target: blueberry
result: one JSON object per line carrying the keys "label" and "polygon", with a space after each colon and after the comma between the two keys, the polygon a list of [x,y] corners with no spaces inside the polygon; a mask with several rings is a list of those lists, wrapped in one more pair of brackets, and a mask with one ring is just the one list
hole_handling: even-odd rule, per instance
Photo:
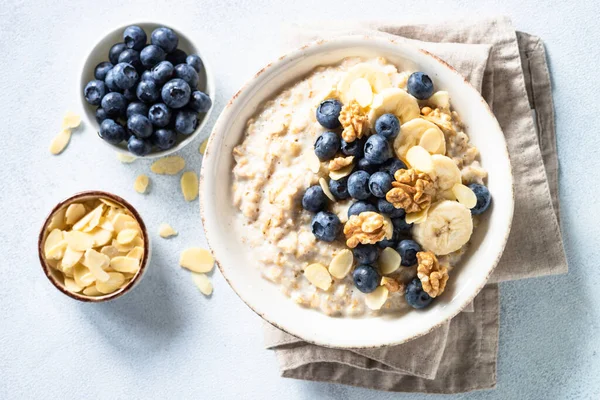
{"label": "blueberry", "polygon": [[139,51],[143,49],[146,43],[147,35],[141,27],[133,25],[126,28],[123,33],[123,40],[127,48],[132,49]]}
{"label": "blueberry", "polygon": [[328,198],[324,193],[322,189],[319,185],[315,185],[308,188],[305,192],[302,198],[302,207],[306,210],[314,213],[318,212],[322,210],[326,207]]}
{"label": "blueberry", "polygon": [[86,100],[89,104],[95,105],[99,105],[103,98],[107,94],[108,90],[104,82],[100,80],[92,80],[85,86],[84,91],[84,96]]}
{"label": "blueberry", "polygon": [[142,64],[146,69],[150,69],[160,62],[165,60],[166,53],[160,47],[151,44],[143,48],[140,53],[140,60]]}
{"label": "blueberry", "polygon": [[416,254],[422,250],[419,244],[413,240],[407,239],[401,241],[398,245],[396,250],[397,250],[401,257],[401,265],[408,267],[415,265],[417,262]]}
{"label": "blueberry", "polygon": [[151,136],[153,131],[152,124],[146,116],[139,114],[134,114],[128,118],[127,123],[127,127],[129,131],[139,138],[147,138]]}
{"label": "blueberry", "polygon": [[193,67],[187,64],[180,64],[174,67],[174,77],[177,78],[182,79],[187,82],[190,88],[196,88],[198,84],[199,80],[198,74]]}
{"label": "blueberry", "polygon": [[316,118],[319,123],[324,127],[328,129],[335,129],[341,125],[339,119],[340,113],[342,108],[342,104],[339,100],[335,99],[328,99],[321,102],[316,111]]}
{"label": "blueberry", "polygon": [[379,198],[385,198],[386,194],[392,187],[392,179],[388,173],[384,172],[376,172],[370,176],[368,185],[371,193],[375,196]]}
{"label": "blueberry", "polygon": [[151,144],[146,140],[138,138],[135,136],[131,136],[128,141],[127,145],[129,152],[137,156],[142,157],[147,155],[151,152],[152,148]]}
{"label": "blueberry", "polygon": [[416,72],[411,74],[408,80],[407,85],[407,90],[411,95],[420,100],[425,100],[432,96],[434,90],[434,86],[432,81],[430,77],[426,74],[422,72]]}
{"label": "blueberry", "polygon": [[194,68],[199,75],[204,68],[204,66],[202,61],[200,57],[199,56],[194,54],[195,55],[189,55],[186,59],[186,63]]}
{"label": "blueberry", "polygon": [[160,89],[157,83],[152,79],[148,79],[146,80],[142,80],[138,85],[136,91],[137,96],[140,101],[147,103],[152,103],[159,99],[160,95]]}
{"label": "blueberry", "polygon": [[110,48],[109,53],[109,57],[110,63],[115,64],[119,63],[119,57],[122,52],[127,49],[126,45],[123,43],[116,43]]}
{"label": "blueberry", "polygon": [[369,265],[358,265],[353,272],[353,277],[354,283],[357,289],[364,293],[371,293],[379,286],[381,278],[379,274],[376,269]]}
{"label": "blueberry", "polygon": [[366,141],[366,136],[361,138],[357,138],[351,142],[347,142],[342,139],[341,142],[341,151],[344,155],[349,156],[353,156],[357,159],[363,157],[364,151],[364,145]]}
{"label": "blueberry", "polygon": [[160,27],[151,32],[151,43],[161,48],[167,53],[169,53],[176,49],[178,45],[178,37],[172,29],[165,27]]}
{"label": "blueberry", "polygon": [[330,179],[328,185],[331,192],[336,199],[341,200],[346,199],[350,197],[347,186],[348,177],[344,177],[338,180]]}
{"label": "blueberry", "polygon": [[375,126],[376,134],[380,135],[389,140],[395,138],[399,134],[400,130],[400,123],[397,117],[393,114],[382,114],[376,121]]}
{"label": "blueberry", "polygon": [[199,112],[206,112],[210,109],[212,105],[212,101],[208,95],[203,92],[197,90],[192,93],[187,107]]}
{"label": "blueberry", "polygon": [[176,137],[177,135],[175,131],[171,129],[157,129],[153,134],[150,139],[153,144],[154,144],[162,150],[167,150],[171,148],[175,145],[176,141]]}
{"label": "blueberry", "polygon": [[356,169],[364,171],[370,174],[375,173],[378,169],[378,165],[372,164],[367,160],[364,158],[360,158],[362,159],[359,159],[356,165]]}
{"label": "blueberry", "polygon": [[140,54],[137,50],[131,49],[127,49],[121,53],[118,60],[119,63],[127,63],[132,65],[138,72],[138,74],[143,72],[144,69],[140,60]]}
{"label": "blueberry", "polygon": [[114,68],[107,72],[106,76],[104,81],[108,90],[111,92],[120,92],[121,90],[116,84],[114,77]]}
{"label": "blueberry", "polygon": [[319,211],[312,219],[311,224],[311,228],[312,232],[317,239],[328,242],[333,242],[336,238],[342,229],[342,225],[338,217],[334,214],[330,212],[324,211]]}
{"label": "blueberry", "polygon": [[140,81],[149,80],[156,81],[151,70],[145,70],[142,74],[140,80]]}
{"label": "blueberry", "polygon": [[378,250],[376,246],[371,244],[358,244],[352,251],[355,258],[359,264],[373,264],[377,259],[379,255]]}
{"label": "blueberry", "polygon": [[164,103],[158,103],[151,106],[148,112],[148,117],[151,123],[155,126],[160,127],[164,127],[168,125],[170,121],[171,117],[171,111]]}
{"label": "blueberry", "polygon": [[405,219],[405,215],[398,217],[392,218],[392,223],[395,229],[404,234],[406,234],[410,233],[413,226],[413,224],[408,224]]}
{"label": "blueberry", "polygon": [[400,160],[396,158],[391,158],[384,163],[383,163],[379,169],[379,171],[385,172],[389,174],[392,178],[394,178],[395,172],[401,169],[407,169],[407,167],[405,163]]}
{"label": "blueberry", "polygon": [[479,215],[485,212],[489,207],[491,203],[491,195],[488,188],[486,186],[478,184],[471,184],[467,186],[475,193],[477,198],[477,202],[474,208],[471,209],[471,213],[474,215]]}
{"label": "blueberry", "polygon": [[364,148],[364,158],[372,164],[381,164],[388,160],[392,155],[392,151],[390,143],[382,136],[376,134],[369,137],[366,142]]}
{"label": "blueberry", "polygon": [[133,87],[136,83],[139,78],[138,74],[135,68],[131,64],[125,63],[118,63],[113,69],[113,74],[115,83],[119,88],[124,90]]}
{"label": "blueberry", "polygon": [[137,101],[136,87],[132,87],[123,91],[123,94],[127,102],[132,102]]}
{"label": "blueberry", "polygon": [[180,79],[172,79],[165,84],[162,89],[161,94],[164,103],[168,106],[172,108],[180,108],[186,105],[190,101],[191,90],[188,84],[184,80]]}
{"label": "blueberry", "polygon": [[113,64],[109,62],[101,62],[96,66],[94,71],[94,75],[96,79],[104,81],[105,77],[109,70],[113,68]]}
{"label": "blueberry", "polygon": [[120,93],[112,92],[107,94],[102,98],[101,105],[102,107],[110,117],[117,117],[126,115],[127,102],[124,96]]}
{"label": "blueberry", "polygon": [[408,304],[412,307],[416,309],[421,309],[427,306],[432,302],[433,298],[428,295],[422,288],[422,283],[418,278],[414,278],[406,287],[405,292],[405,298]]}
{"label": "blueberry", "polygon": [[173,65],[168,61],[162,61],[154,66],[151,71],[152,77],[156,82],[162,85],[172,78],[174,69]]}
{"label": "blueberry", "polygon": [[175,119],[175,127],[177,131],[185,135],[189,135],[195,131],[199,124],[198,115],[195,111],[187,109],[182,109],[177,112]]}
{"label": "blueberry", "polygon": [[405,216],[405,210],[401,208],[395,208],[393,204],[388,201],[384,198],[379,198],[377,201],[377,208],[380,213],[388,215],[391,218],[397,218]]}
{"label": "blueberry", "polygon": [[358,215],[362,213],[363,212],[377,212],[377,208],[372,204],[368,203],[365,201],[355,201],[348,209],[348,218],[349,218],[353,215]]}
{"label": "blueberry", "polygon": [[118,144],[124,140],[126,136],[125,128],[119,124],[112,119],[104,119],[100,125],[99,136],[104,140],[112,144]]}
{"label": "blueberry", "polygon": [[143,103],[138,101],[135,101],[130,103],[127,107],[126,113],[126,117],[129,118],[133,115],[135,114],[139,114],[145,116],[148,114],[148,107],[147,105]]}
{"label": "blueberry", "polygon": [[367,172],[363,171],[355,171],[349,176],[348,181],[348,191],[351,197],[360,200],[364,200],[370,197],[371,193],[369,191],[368,185],[370,176]]}
{"label": "blueberry", "polygon": [[317,138],[314,145],[315,153],[321,161],[326,161],[332,159],[340,148],[340,139],[338,135],[333,132],[327,131]]}
{"label": "blueberry", "polygon": [[100,107],[99,106],[96,110],[95,115],[96,120],[100,125],[104,120],[108,119],[108,116],[105,110]]}
{"label": "blueberry", "polygon": [[187,55],[183,50],[179,49],[175,49],[166,56],[166,60],[170,62],[175,66],[186,62]]}

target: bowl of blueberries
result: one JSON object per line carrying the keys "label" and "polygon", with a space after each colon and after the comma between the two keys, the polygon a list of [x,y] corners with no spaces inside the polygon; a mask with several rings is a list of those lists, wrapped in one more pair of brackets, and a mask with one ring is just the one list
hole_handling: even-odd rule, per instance
{"label": "bowl of blueberries", "polygon": [[119,152],[138,157],[161,157],[178,151],[197,137],[208,120],[214,98],[215,88],[210,69],[194,44],[182,33],[171,28],[157,23],[138,23],[119,28],[106,35],[91,51],[83,67],[80,92],[86,116],[102,140]]}

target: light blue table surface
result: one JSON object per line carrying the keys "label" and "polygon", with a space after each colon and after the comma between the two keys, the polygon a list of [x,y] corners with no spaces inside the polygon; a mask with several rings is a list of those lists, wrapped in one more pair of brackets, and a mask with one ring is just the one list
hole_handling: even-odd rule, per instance
{"label": "light blue table surface", "polygon": [[[97,39],[115,27],[134,21],[163,21],[188,34],[204,52],[216,75],[218,91],[212,122],[236,89],[269,60],[279,55],[277,34],[289,22],[380,19],[472,16],[511,15],[516,28],[541,36],[546,43],[553,80],[558,136],[562,224],[570,268],[569,275],[501,284],[501,322],[497,389],[455,396],[462,399],[600,399],[600,227],[600,111],[599,61],[600,57],[600,4],[597,0],[563,1],[510,0],[346,1],[153,1],[29,1],[5,0],[0,7],[0,129],[1,133],[0,306],[0,399],[75,399],[174,398],[217,399],[418,399],[423,395],[386,393],[338,385],[281,379],[274,354],[263,349],[261,320],[240,301],[217,272],[212,276],[216,291],[211,299],[204,299],[178,264],[179,251],[187,246],[205,246],[197,202],[188,205],[180,196],[178,178],[152,175],[152,189],[146,197],[133,192],[134,177],[149,170],[149,161],[119,164],[113,151],[99,142],[90,126],[74,134],[67,151],[57,158],[48,153],[49,140],[59,131],[61,119],[67,109],[80,110],[78,83],[82,61]],[[75,192],[92,188],[109,190],[128,198],[142,213],[154,239],[153,267],[138,289],[118,301],[97,305],[81,304],[63,296],[50,285],[40,270],[36,250],[37,232],[47,212],[60,199]],[[190,168],[200,169],[199,140],[182,152]],[[168,221],[181,234],[168,242],[158,237],[157,226]]]}

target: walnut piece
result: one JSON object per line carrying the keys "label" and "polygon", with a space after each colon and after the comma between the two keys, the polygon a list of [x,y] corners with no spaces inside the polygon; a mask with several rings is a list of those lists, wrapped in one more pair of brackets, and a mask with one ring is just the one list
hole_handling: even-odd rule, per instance
{"label": "walnut piece", "polygon": [[441,266],[436,257],[432,252],[429,251],[425,252],[418,252],[417,255],[418,262],[417,275],[421,282],[424,291],[434,298],[440,295],[444,292],[448,278],[448,270],[446,266]]}
{"label": "walnut piece", "polygon": [[393,293],[398,292],[404,293],[405,288],[403,283],[397,282],[399,281],[391,277],[387,277],[383,276],[381,280],[381,285],[385,286],[388,289],[389,293]]}
{"label": "walnut piece", "polygon": [[425,113],[423,118],[433,123],[439,127],[444,133],[449,134],[455,134],[456,132],[454,128],[452,123],[452,119],[451,115],[444,111],[440,108],[436,108],[426,114]]}
{"label": "walnut piece", "polygon": [[330,161],[329,164],[329,170],[332,171],[336,171],[341,169],[351,164],[352,164],[353,160],[354,160],[354,156],[349,156],[347,157],[337,157]]}
{"label": "walnut piece", "polygon": [[343,128],[342,137],[346,142],[353,142],[356,138],[360,138],[367,133],[368,127],[368,118],[356,100],[352,100],[349,104],[343,106],[340,115],[339,120]]}
{"label": "walnut piece", "polygon": [[389,218],[375,212],[363,212],[358,215],[352,215],[346,223],[344,227],[344,233],[347,240],[346,245],[350,248],[354,248],[359,244],[373,244],[385,239],[390,239],[393,234],[393,227]]}
{"label": "walnut piece", "polygon": [[428,174],[412,169],[400,169],[394,174],[395,180],[392,184],[392,189],[386,193],[386,200],[393,204],[395,208],[403,208],[408,213],[416,213],[428,209],[431,204],[432,196],[436,193],[432,179]]}

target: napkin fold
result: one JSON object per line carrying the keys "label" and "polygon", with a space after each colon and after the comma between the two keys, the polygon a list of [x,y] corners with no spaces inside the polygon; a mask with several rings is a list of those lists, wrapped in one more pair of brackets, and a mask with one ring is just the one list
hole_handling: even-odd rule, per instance
{"label": "napkin fold", "polygon": [[341,25],[327,31],[297,26],[290,29],[287,45],[295,47],[312,40],[352,34],[380,35],[408,41],[439,56],[463,74],[490,104],[505,134],[512,163],[515,188],[515,211],[512,228],[504,254],[488,284],[468,307],[448,323],[428,334],[404,344],[376,349],[332,349],[308,344],[265,323],[265,345],[276,352],[283,377],[340,383],[382,390],[411,392],[452,393],[495,387],[499,323],[499,291],[496,282],[567,273],[567,263],[559,227],[558,167],[551,86],[544,47],[541,38],[515,31],[509,18],[500,17],[478,21],[455,21],[432,25],[366,23],[361,26]]}

